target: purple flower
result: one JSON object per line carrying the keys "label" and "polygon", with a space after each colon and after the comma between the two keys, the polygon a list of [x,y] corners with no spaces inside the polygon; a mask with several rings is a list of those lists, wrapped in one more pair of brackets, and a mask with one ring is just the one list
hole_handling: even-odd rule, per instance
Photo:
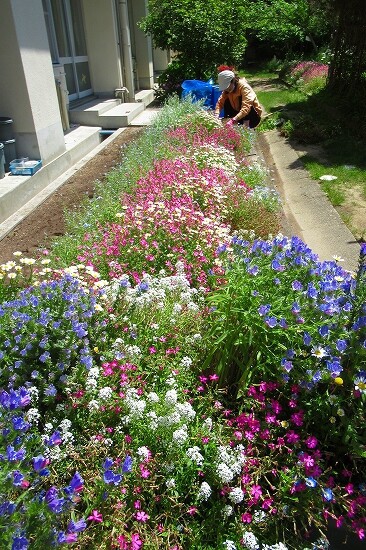
{"label": "purple flower", "polygon": [[15,449],[12,445],[8,445],[10,446],[7,446],[7,458],[9,462],[22,461],[25,457],[26,453],[25,449],[21,449],[17,451],[15,451]]}
{"label": "purple flower", "polygon": [[21,486],[22,482],[24,479],[24,477],[22,473],[16,470],[17,471],[13,471],[13,485],[16,486]]}
{"label": "purple flower", "polygon": [[133,463],[131,456],[127,455],[124,462],[122,466],[122,472],[127,473],[125,472],[130,472],[132,469],[132,461]]}
{"label": "purple flower", "polygon": [[48,465],[50,461],[46,458],[41,455],[40,455],[36,457],[33,457],[33,466],[35,471],[39,473]]}
{"label": "purple flower", "polygon": [[80,520],[75,522],[74,521],[70,521],[68,525],[68,532],[81,532],[86,529],[87,525],[85,520],[83,519]]}
{"label": "purple flower", "polygon": [[258,309],[258,311],[259,315],[263,316],[267,314],[269,311],[271,307],[271,305],[269,304],[265,305],[261,305]]}
{"label": "purple flower", "polygon": [[80,474],[77,472],[76,472],[73,477],[70,483],[69,488],[73,492],[79,492],[83,489],[84,483],[84,481]]}
{"label": "purple flower", "polygon": [[47,445],[50,446],[56,446],[61,444],[62,442],[61,434],[59,431],[55,431],[50,437],[47,442]]}
{"label": "purple flower", "polygon": [[103,469],[106,470],[110,469],[113,465],[114,463],[113,459],[109,458],[107,458],[103,464]]}
{"label": "purple flower", "polygon": [[11,550],[25,550],[27,549],[29,545],[29,541],[23,536],[19,536],[21,537],[15,537],[14,536],[12,545]]}
{"label": "purple flower", "polygon": [[276,317],[266,317],[265,319],[265,323],[271,328],[273,328],[277,325],[277,321]]}
{"label": "purple flower", "polygon": [[107,470],[104,472],[103,479],[106,484],[113,485],[111,484],[118,485],[122,480],[122,475],[120,474],[113,474],[115,473],[111,470]]}
{"label": "purple flower", "polygon": [[302,283],[296,280],[292,282],[292,289],[296,291],[300,291],[304,288],[303,287]]}

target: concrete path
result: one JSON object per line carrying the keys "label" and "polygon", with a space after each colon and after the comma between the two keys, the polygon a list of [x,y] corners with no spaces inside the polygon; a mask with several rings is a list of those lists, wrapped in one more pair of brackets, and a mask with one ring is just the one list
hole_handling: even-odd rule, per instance
{"label": "concrete path", "polygon": [[340,217],[321,188],[319,182],[310,179],[297,153],[284,138],[280,136],[276,129],[262,134],[258,134],[256,147],[258,155],[264,157],[266,166],[272,173],[272,183],[281,196],[286,220],[285,231],[301,238],[319,257],[320,261],[332,260],[334,256],[340,257],[344,260],[341,265],[346,269],[352,271],[357,269],[360,250],[360,245]]}

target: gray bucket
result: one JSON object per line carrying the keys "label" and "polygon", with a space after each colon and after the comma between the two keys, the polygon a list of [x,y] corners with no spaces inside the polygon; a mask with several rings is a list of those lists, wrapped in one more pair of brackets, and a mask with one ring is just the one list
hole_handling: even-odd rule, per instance
{"label": "gray bucket", "polygon": [[9,117],[0,117],[0,141],[5,141],[13,138],[13,127],[12,129],[13,120]]}
{"label": "gray bucket", "polygon": [[8,139],[10,140],[2,141],[1,139],[0,143],[2,143],[3,147],[5,162],[5,171],[8,172],[10,171],[10,162],[13,160],[17,158],[16,150],[15,139]]}
{"label": "gray bucket", "polygon": [[5,170],[4,166],[5,162],[4,149],[4,147],[2,143],[0,143],[0,179],[4,178],[5,174]]}

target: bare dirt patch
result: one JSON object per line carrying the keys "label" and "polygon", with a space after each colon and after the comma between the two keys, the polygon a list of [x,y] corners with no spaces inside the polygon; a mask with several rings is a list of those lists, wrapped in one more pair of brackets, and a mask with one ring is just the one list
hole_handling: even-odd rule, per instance
{"label": "bare dirt patch", "polygon": [[122,161],[124,148],[138,137],[143,129],[139,127],[129,127],[98,153],[71,177],[56,191],[23,220],[9,233],[0,241],[0,264],[13,258],[13,251],[21,251],[24,256],[35,256],[41,248],[48,248],[54,238],[64,234],[66,230],[64,212],[76,210],[84,202],[86,197],[92,198],[96,181],[102,181],[109,172]]}

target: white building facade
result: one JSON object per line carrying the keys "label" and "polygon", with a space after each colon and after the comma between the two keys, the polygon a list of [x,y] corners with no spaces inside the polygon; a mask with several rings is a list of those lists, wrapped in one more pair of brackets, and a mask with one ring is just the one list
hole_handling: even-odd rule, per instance
{"label": "white building facade", "polygon": [[138,28],[138,22],[147,14],[147,0],[1,0],[0,27],[0,118],[8,117],[13,120],[11,128],[16,142],[17,156],[41,159],[45,165],[65,152],[64,134],[69,129],[71,106],[85,102],[92,98],[112,98],[119,96],[125,102],[134,102],[141,91],[154,89],[154,75],[166,67],[169,58],[162,51],[154,51],[151,40]]}

